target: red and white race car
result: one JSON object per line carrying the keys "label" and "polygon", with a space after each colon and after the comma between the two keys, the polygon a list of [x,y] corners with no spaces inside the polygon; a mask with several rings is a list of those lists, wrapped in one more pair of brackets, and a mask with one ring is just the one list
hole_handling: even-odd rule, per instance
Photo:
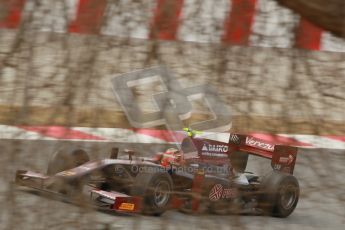
{"label": "red and white race car", "polygon": [[[277,145],[246,135],[230,134],[227,143],[206,138],[199,138],[192,135],[184,139],[179,147],[175,149],[169,149],[165,152],[156,154],[151,158],[133,159],[134,152],[127,150],[128,159],[118,159],[119,148],[113,148],[109,159],[90,161],[87,153],[81,149],[70,152],[58,152],[48,166],[48,174],[43,174],[19,169],[16,174],[16,180],[17,184],[44,191],[69,197],[73,200],[84,196],[86,190],[91,196],[90,203],[99,208],[120,212],[159,215],[170,209],[177,209],[184,212],[191,213],[211,212],[217,214],[240,213],[266,214],[281,217],[288,217],[296,207],[299,196],[299,184],[293,174],[297,153],[297,148],[288,146]],[[269,159],[272,167],[271,171],[262,176],[245,171],[249,154]]]}

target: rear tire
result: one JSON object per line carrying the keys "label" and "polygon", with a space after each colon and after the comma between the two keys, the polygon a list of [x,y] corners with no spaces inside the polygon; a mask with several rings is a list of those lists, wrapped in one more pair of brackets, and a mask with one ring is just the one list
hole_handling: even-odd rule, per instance
{"label": "rear tire", "polygon": [[292,175],[274,171],[265,177],[262,183],[262,191],[263,193],[260,205],[267,214],[278,217],[287,217],[293,212],[297,205],[299,197],[299,184],[296,178]]}
{"label": "rear tire", "polygon": [[142,213],[149,215],[159,216],[165,212],[168,208],[170,203],[171,198],[173,189],[173,183],[171,178],[169,174],[164,172],[160,172],[158,173],[140,173],[136,176],[135,181],[130,193],[133,196],[138,196],[143,197],[143,201],[142,205],[143,205]]}
{"label": "rear tire", "polygon": [[64,149],[60,149],[54,153],[48,165],[47,174],[50,175],[55,175],[55,174],[81,165],[89,161],[90,159],[86,151],[85,151],[81,149],[76,149],[72,151],[69,151]]}

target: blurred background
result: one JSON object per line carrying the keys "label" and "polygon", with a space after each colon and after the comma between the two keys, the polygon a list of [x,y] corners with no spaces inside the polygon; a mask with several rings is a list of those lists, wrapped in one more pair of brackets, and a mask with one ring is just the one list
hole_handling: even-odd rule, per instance
{"label": "blurred background", "polygon": [[[217,227],[227,229],[284,229],[288,227],[303,229],[341,229],[345,222],[343,205],[345,201],[344,185],[345,99],[345,2],[338,0],[97,0],[0,0],[0,113],[1,135],[0,175],[0,229],[95,229],[190,228],[207,229]],[[221,100],[231,108],[232,126],[230,132],[298,135],[298,140],[311,142],[316,148],[301,149],[296,169],[296,177],[300,179],[302,196],[299,205],[292,216],[285,220],[265,217],[209,216],[190,216],[173,212],[160,218],[142,217],[120,217],[105,214],[19,192],[12,183],[15,171],[19,168],[34,169],[44,172],[51,153],[54,149],[63,144],[88,148],[95,158],[105,157],[114,142],[78,141],[68,137],[72,127],[87,127],[90,135],[98,128],[134,129],[133,124],[128,120],[113,91],[111,81],[117,75],[154,66],[165,66],[170,69],[183,88],[206,84],[214,86]],[[166,91],[159,81],[132,88],[136,101],[146,113],[155,110],[152,94]],[[192,101],[193,115],[183,123],[187,126],[202,119],[210,119],[212,113],[203,98]],[[166,148],[146,143],[143,148],[147,154]],[[134,141],[121,140],[120,146],[131,144],[134,149],[143,147]],[[254,160],[253,167],[260,171],[260,163]],[[118,138],[126,139],[123,134],[111,132]],[[160,125],[152,129],[165,129]]]}

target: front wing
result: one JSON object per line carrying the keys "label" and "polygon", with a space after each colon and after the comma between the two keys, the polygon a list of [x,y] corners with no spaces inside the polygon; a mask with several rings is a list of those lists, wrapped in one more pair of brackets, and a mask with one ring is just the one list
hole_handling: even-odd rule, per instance
{"label": "front wing", "polygon": [[[135,196],[131,196],[121,193],[114,191],[106,191],[98,189],[89,189],[90,199],[90,204],[94,206],[98,209],[106,210],[111,211],[123,213],[137,213],[141,212],[141,208],[142,198]],[[53,190],[49,188],[54,178],[43,174],[30,171],[18,170],[16,174],[15,182],[19,185],[40,191],[61,196],[63,194]],[[72,199],[70,201],[74,202]]]}

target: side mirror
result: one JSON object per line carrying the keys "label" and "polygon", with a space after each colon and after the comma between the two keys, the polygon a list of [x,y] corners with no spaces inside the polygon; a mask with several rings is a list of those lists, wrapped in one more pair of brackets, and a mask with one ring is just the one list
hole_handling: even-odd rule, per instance
{"label": "side mirror", "polygon": [[132,160],[133,158],[133,156],[135,152],[133,150],[125,149],[124,152],[128,154],[129,158],[129,160]]}

